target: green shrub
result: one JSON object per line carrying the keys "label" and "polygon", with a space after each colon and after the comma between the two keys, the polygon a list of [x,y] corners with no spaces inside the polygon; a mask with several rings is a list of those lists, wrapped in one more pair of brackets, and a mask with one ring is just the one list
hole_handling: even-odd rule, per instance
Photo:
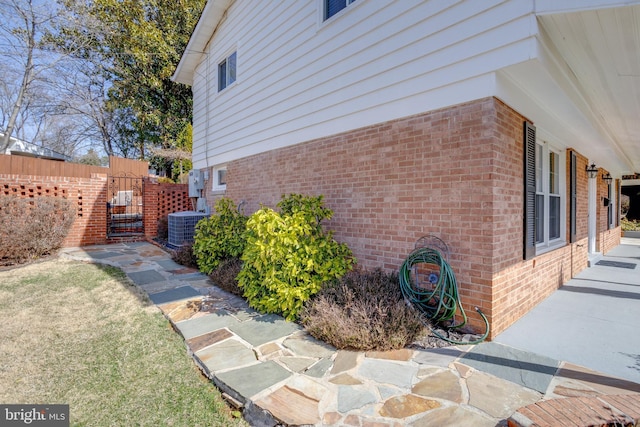
{"label": "green shrub", "polygon": [[238,283],[250,305],[260,311],[281,314],[289,320],[295,320],[305,301],[320,290],[323,283],[339,278],[351,268],[353,261],[352,254],[348,247],[335,241],[331,232],[325,233],[321,225],[322,220],[331,218],[332,211],[322,207],[322,196],[310,197],[294,194],[284,198],[278,205],[283,213],[278,213],[271,209],[264,207],[252,215],[247,222],[246,247],[242,256],[243,266],[238,277]]}
{"label": "green shrub", "polygon": [[371,272],[361,271],[353,271],[348,273],[339,281],[323,288],[318,295],[308,301],[300,316],[302,323],[311,335],[340,349],[363,350],[387,350],[403,348],[414,341],[421,333],[424,327],[418,312],[404,302],[397,274],[387,274],[378,269]]}
{"label": "green shrub", "polygon": [[201,220],[196,224],[193,248],[193,252],[196,258],[199,269],[209,275],[221,262],[228,258],[239,258],[245,248],[245,236],[247,217],[239,212],[232,200],[227,198],[223,198],[218,200],[214,206],[216,213],[210,217]]}
{"label": "green shrub", "polygon": [[242,296],[242,291],[238,285],[238,275],[242,267],[242,261],[238,258],[228,258],[221,262],[219,266],[209,274],[209,276],[216,286],[226,291],[239,296]]}
{"label": "green shrub", "polygon": [[626,218],[622,218],[624,219],[621,219],[621,229],[624,231],[640,231],[640,221],[632,220],[627,220]]}
{"label": "green shrub", "polygon": [[75,209],[71,202],[65,199],[42,196],[26,199],[13,196],[0,197],[0,264],[7,265],[21,263],[48,255],[60,248],[75,219]]}

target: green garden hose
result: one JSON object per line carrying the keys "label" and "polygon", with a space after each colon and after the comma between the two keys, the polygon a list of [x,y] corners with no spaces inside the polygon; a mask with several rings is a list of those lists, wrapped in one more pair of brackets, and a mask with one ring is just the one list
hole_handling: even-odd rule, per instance
{"label": "green garden hose", "polygon": [[[438,250],[427,247],[421,247],[414,250],[405,261],[401,267],[399,274],[400,285],[404,298],[434,323],[440,323],[452,320],[453,324],[446,326],[450,330],[464,327],[467,322],[467,317],[461,304],[456,279],[452,269]],[[456,341],[438,334],[435,330],[431,330],[437,337],[454,344],[476,344],[485,340],[489,333],[489,322],[480,309],[476,307],[476,310],[482,318],[486,326],[486,331],[479,339],[469,342]],[[419,270],[420,264],[437,267],[429,274],[426,281],[420,281],[419,276]],[[455,323],[455,314],[459,311],[462,318],[461,323]]]}

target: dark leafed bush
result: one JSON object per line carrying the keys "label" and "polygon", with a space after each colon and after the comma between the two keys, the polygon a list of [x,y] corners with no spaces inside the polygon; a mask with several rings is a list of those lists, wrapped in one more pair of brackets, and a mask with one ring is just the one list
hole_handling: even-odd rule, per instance
{"label": "dark leafed bush", "polygon": [[9,265],[26,262],[52,253],[60,248],[72,225],[75,218],[75,210],[71,202],[65,199],[41,196],[27,199],[11,196],[0,198],[0,264]]}
{"label": "dark leafed bush", "polygon": [[159,239],[166,240],[168,237],[168,218],[169,217],[166,216],[159,218],[157,225],[157,236]]}
{"label": "dark leafed bush", "polygon": [[326,287],[307,303],[300,317],[303,324],[311,335],[340,349],[365,350],[388,350],[402,348],[413,342],[424,329],[419,314],[405,303],[400,289],[397,275],[386,273],[379,269],[372,271],[350,271],[340,281]]}
{"label": "dark leafed bush", "polygon": [[220,263],[216,269],[211,272],[209,276],[214,283],[219,287],[224,290],[239,296],[242,296],[243,292],[238,286],[238,281],[237,277],[242,268],[242,261],[238,258],[227,258]]}
{"label": "dark leafed bush", "polygon": [[194,268],[198,269],[196,257],[193,252],[192,243],[186,243],[174,252],[172,259],[179,264],[187,267]]}

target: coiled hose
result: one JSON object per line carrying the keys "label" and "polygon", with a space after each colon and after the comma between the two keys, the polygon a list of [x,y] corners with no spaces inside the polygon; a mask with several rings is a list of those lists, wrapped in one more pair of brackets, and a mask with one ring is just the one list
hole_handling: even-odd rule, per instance
{"label": "coiled hose", "polygon": [[[467,322],[467,317],[460,300],[456,278],[450,266],[443,258],[438,250],[427,247],[422,247],[414,250],[405,261],[401,267],[399,274],[400,285],[404,298],[433,322],[440,323],[453,320],[453,324],[447,326],[448,330],[464,327]],[[484,334],[476,340],[469,342],[456,341],[441,335],[434,330],[431,331],[439,338],[454,344],[476,344],[485,340],[489,333],[489,323],[486,317],[477,306],[476,310],[485,322],[486,330]],[[415,268],[419,264],[427,264],[439,267],[439,273],[430,273],[427,283],[418,283],[418,274]],[[462,318],[460,323],[455,324],[455,315],[458,310]],[[412,278],[411,271],[415,272],[415,282]]]}

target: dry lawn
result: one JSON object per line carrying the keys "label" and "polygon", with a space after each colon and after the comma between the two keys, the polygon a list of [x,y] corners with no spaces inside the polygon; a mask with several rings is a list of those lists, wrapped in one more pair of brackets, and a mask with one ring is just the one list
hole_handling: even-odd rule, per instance
{"label": "dry lawn", "polygon": [[3,321],[0,345],[0,403],[70,404],[71,425],[104,426],[144,425],[155,426],[220,426],[245,425],[241,419],[234,419],[215,388],[199,372],[186,352],[183,342],[157,310],[118,269],[56,259],[0,272],[0,317]]}

